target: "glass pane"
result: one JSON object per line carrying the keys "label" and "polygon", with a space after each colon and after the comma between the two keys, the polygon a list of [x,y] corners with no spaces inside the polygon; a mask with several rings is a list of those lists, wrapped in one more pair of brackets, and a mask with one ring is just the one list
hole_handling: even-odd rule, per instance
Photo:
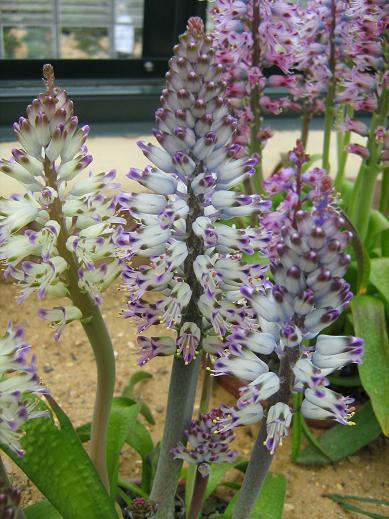
{"label": "glass pane", "polygon": [[9,59],[30,59],[51,58],[53,57],[51,32],[50,28],[42,27],[26,27],[22,25],[15,27],[4,27],[3,32],[4,58]]}
{"label": "glass pane", "polygon": [[126,58],[131,57],[140,58],[142,54],[143,22],[143,0],[117,0],[115,3],[115,19],[113,45],[116,58]]}
{"label": "glass pane", "polygon": [[107,28],[63,27],[61,31],[61,58],[70,59],[105,59],[110,57],[109,52],[109,41],[108,30]]}
{"label": "glass pane", "polygon": [[43,59],[47,58],[92,59],[121,58],[140,58],[142,54],[143,20],[144,0],[4,0],[0,0],[0,58],[24,59],[28,58]]}

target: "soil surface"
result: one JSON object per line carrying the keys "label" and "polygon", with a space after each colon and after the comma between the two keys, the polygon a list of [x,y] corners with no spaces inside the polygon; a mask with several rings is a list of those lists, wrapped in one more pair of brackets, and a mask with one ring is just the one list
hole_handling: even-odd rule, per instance
{"label": "soil surface", "polygon": [[[25,327],[27,339],[32,345],[37,358],[40,375],[47,386],[77,427],[91,419],[96,377],[92,351],[79,323],[73,323],[67,326],[59,343],[54,342],[52,329],[37,317],[38,302],[32,298],[20,306],[16,304],[17,287],[0,283],[0,332],[3,333],[9,319]],[[356,454],[334,465],[311,467],[296,466],[290,462],[290,443],[288,439],[273,457],[272,472],[285,474],[288,481],[284,518],[289,519],[336,519],[341,518],[358,519],[359,515],[345,512],[322,494],[327,493],[349,494],[385,498],[389,491],[388,469],[389,465],[389,441],[380,438]],[[117,360],[117,395],[125,387],[131,375],[138,370],[136,351],[136,330],[134,324],[119,316],[120,309],[125,305],[118,283],[106,293],[102,310],[111,333]],[[156,426],[147,426],[156,442],[161,436],[166,404],[171,358],[157,358],[142,368],[154,375],[152,379],[140,383],[137,387],[137,396],[149,404],[156,420]],[[7,468],[13,473],[15,484],[22,489],[24,506],[40,499],[39,491],[6,459]],[[141,464],[135,453],[125,446],[120,471],[122,479],[134,479],[140,476]],[[247,459],[257,432],[257,427],[253,426],[239,429],[236,445],[242,457]],[[233,404],[233,397],[216,385],[212,405],[216,406],[222,402]],[[49,308],[53,305],[58,306],[58,301],[45,300],[43,306]],[[229,476],[238,480],[242,476],[232,469]]]}

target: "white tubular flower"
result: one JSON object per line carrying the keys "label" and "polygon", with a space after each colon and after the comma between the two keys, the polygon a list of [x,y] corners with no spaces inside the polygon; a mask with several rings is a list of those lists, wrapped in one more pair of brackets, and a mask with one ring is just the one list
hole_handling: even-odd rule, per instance
{"label": "white tubular flower", "polygon": [[24,332],[22,328],[14,328],[10,322],[6,333],[0,340],[0,405],[1,409],[0,420],[0,443],[7,446],[20,456],[24,454],[20,444],[23,433],[22,427],[27,420],[47,416],[47,413],[35,410],[38,402],[38,395],[48,393],[47,389],[40,385],[34,358],[30,362],[28,359],[31,348],[24,340]]}
{"label": "white tubular flower", "polygon": [[321,369],[313,365],[310,359],[306,358],[300,358],[293,367],[293,371],[296,377],[298,383],[304,384],[311,388],[314,388],[320,386],[325,386],[329,385],[329,380],[325,376]]}
{"label": "white tubular flower", "polygon": [[[143,320],[139,328],[144,329],[160,322],[176,328],[178,335],[178,354],[183,356],[185,362],[191,362],[200,346],[214,351],[216,347],[214,339],[203,342],[199,339],[212,329],[221,338],[234,324],[245,328],[251,325],[252,311],[248,311],[241,302],[240,284],[252,281],[259,288],[263,280],[263,269],[259,266],[248,267],[242,262],[241,253],[252,254],[263,249],[271,237],[260,228],[237,229],[217,222],[218,219],[268,211],[270,204],[257,195],[247,198],[245,194],[227,191],[255,172],[257,160],[249,157],[237,158],[240,148],[230,144],[237,126],[224,96],[225,84],[220,80],[221,66],[217,64],[211,38],[205,34],[203,22],[198,18],[190,18],[186,31],[175,48],[175,56],[170,60],[166,86],[161,97],[162,107],[156,111],[156,128],[153,133],[162,148],[143,142],[137,143],[145,155],[156,167],[149,166],[142,170],[131,168],[128,177],[150,190],[150,193],[122,194],[119,199],[122,210],[127,212],[136,220],[137,228],[119,235],[118,246],[128,249],[128,260],[135,254],[148,259],[136,272],[132,265],[125,269],[124,277],[129,293],[128,311],[123,314],[127,317],[135,316]],[[151,291],[162,293],[164,298],[153,306],[147,303],[146,294]],[[189,290],[182,291],[184,284]]]}
{"label": "white tubular flower", "polygon": [[58,341],[61,335],[66,324],[75,320],[79,320],[82,318],[82,314],[80,310],[76,307],[72,306],[59,306],[52,309],[48,309],[40,308],[38,312],[39,316],[43,319],[49,321],[56,329],[54,336],[55,340]]}
{"label": "white tubular flower", "polygon": [[213,371],[215,376],[219,376],[225,374],[232,374],[237,377],[251,382],[251,385],[255,385],[261,381],[260,376],[267,372],[269,368],[266,363],[261,360],[252,352],[247,348],[233,345],[229,347],[228,352],[222,355],[216,360]]}
{"label": "white tubular flower", "polygon": [[248,391],[245,387],[240,395],[235,407],[222,406],[225,416],[219,421],[220,429],[226,431],[236,428],[234,427],[249,425],[259,422],[263,417],[264,413],[263,408],[260,402],[262,398],[259,392],[254,388],[250,388]]}
{"label": "white tubular flower", "polygon": [[196,357],[197,351],[201,338],[201,334],[200,330],[196,324],[192,322],[185,322],[181,329],[177,340],[178,354],[182,354],[184,362],[188,364]]}
{"label": "white tubular flower", "polygon": [[335,336],[321,335],[317,337],[315,349],[312,358],[312,363],[319,368],[325,370],[329,373],[346,365],[352,363],[361,364],[364,350],[363,345],[363,339],[356,337]]}
{"label": "white tubular flower", "polygon": [[137,339],[140,349],[139,355],[140,357],[138,362],[140,366],[144,365],[153,358],[157,356],[161,356],[174,355],[176,348],[175,341],[170,337],[151,337],[139,336]]}
{"label": "white tubular flower", "polygon": [[354,425],[350,420],[354,414],[354,408],[349,406],[355,401],[350,397],[346,397],[327,388],[321,387],[323,388],[311,389],[306,389],[304,395],[305,397],[302,403],[301,410],[302,414],[306,417],[321,420],[332,419],[343,425]]}
{"label": "white tubular flower", "polygon": [[[0,172],[13,178],[21,184],[28,193],[24,195],[14,195],[0,201],[0,259],[6,266],[5,274],[14,277],[22,287],[19,303],[35,291],[39,300],[48,294],[73,297],[69,290],[69,277],[78,278],[79,288],[93,297],[95,302],[100,303],[102,299],[101,294],[118,275],[121,269],[121,256],[116,239],[120,225],[127,222],[116,214],[116,200],[105,195],[110,190],[117,187],[114,171],[81,177],[80,173],[88,167],[92,160],[85,143],[89,130],[87,126],[78,129],[78,120],[73,111],[73,104],[64,91],[54,85],[54,75],[51,65],[45,65],[43,73],[46,90],[27,107],[27,118],[21,117],[14,127],[15,133],[23,149],[13,149],[11,159],[0,161]],[[59,310],[55,307],[53,322],[58,322],[60,332],[65,323],[80,317],[59,315]],[[41,315],[49,316],[43,311]]]}
{"label": "white tubular flower", "polygon": [[281,402],[279,402],[269,408],[266,422],[268,435],[266,441],[266,446],[272,455],[280,444],[282,447],[283,438],[288,435],[288,433],[292,418],[292,414],[288,405]]}

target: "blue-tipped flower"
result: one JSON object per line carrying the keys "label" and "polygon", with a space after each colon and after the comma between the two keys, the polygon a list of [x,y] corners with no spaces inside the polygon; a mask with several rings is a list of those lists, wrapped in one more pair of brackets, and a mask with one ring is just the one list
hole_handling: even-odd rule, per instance
{"label": "blue-tipped flower", "polygon": [[22,328],[14,328],[10,322],[6,333],[0,340],[0,443],[7,446],[19,455],[24,455],[19,441],[23,435],[23,426],[28,420],[39,417],[47,416],[47,413],[36,410],[39,395],[47,393],[47,389],[40,384],[35,364],[35,358],[28,359],[31,348],[24,340],[24,332]]}
{"label": "blue-tipped flower", "polygon": [[282,446],[283,438],[288,435],[289,428],[292,420],[292,414],[288,405],[278,401],[275,405],[271,406],[269,410],[268,410],[266,423],[267,431],[266,446],[272,455],[280,444]]}
{"label": "blue-tipped flower", "polygon": [[[166,86],[161,95],[162,107],[156,111],[156,127],[154,134],[161,147],[143,142],[138,143],[144,154],[155,165],[146,167],[143,171],[132,168],[128,176],[152,192],[122,194],[119,199],[122,210],[128,212],[138,223],[134,231],[121,233],[118,243],[121,247],[128,247],[128,260],[134,255],[146,258],[145,264],[135,268],[129,263],[123,275],[129,292],[128,309],[123,315],[140,319],[139,329],[143,330],[155,324],[163,323],[177,331],[177,352],[188,363],[194,359],[202,345],[202,339],[206,331],[214,343],[214,336],[223,337],[232,326],[251,327],[252,312],[241,299],[240,285],[250,283],[261,288],[265,269],[259,265],[245,265],[241,260],[241,253],[252,254],[265,248],[270,239],[270,233],[259,228],[239,229],[216,221],[268,211],[271,204],[256,195],[249,196],[229,189],[236,186],[255,171],[256,159],[245,157],[235,158],[240,149],[230,143],[236,129],[236,121],[230,114],[224,93],[226,85],[220,78],[221,66],[216,63],[211,37],[205,35],[203,23],[200,18],[190,18],[186,32],[174,49],[175,56],[170,60]],[[146,296],[150,291],[164,294],[159,301],[150,304]]]}
{"label": "blue-tipped flower", "polygon": [[[70,283],[76,284],[81,291],[89,294],[96,303],[101,303],[101,294],[117,276],[121,269],[121,261],[116,242],[120,224],[124,224],[125,220],[116,216],[116,201],[104,193],[118,185],[114,183],[115,172],[79,176],[92,162],[85,143],[89,130],[87,126],[78,129],[78,118],[74,116],[73,105],[64,91],[54,85],[54,75],[51,65],[45,65],[43,72],[46,90],[27,107],[27,118],[21,117],[14,127],[18,140],[23,148],[12,150],[12,159],[0,161],[0,172],[18,181],[27,193],[23,195],[13,195],[7,199],[0,200],[0,259],[6,266],[5,274],[16,279],[21,289],[19,303],[34,292],[41,301],[48,293],[59,297],[68,296]],[[82,318],[80,311],[55,309],[51,312],[41,311],[41,316],[57,324],[60,332],[67,321]]]}
{"label": "blue-tipped flower", "polygon": [[[364,342],[359,338],[319,335],[320,331],[336,320],[351,301],[352,295],[349,285],[343,278],[351,259],[345,250],[353,237],[347,229],[345,220],[335,205],[331,182],[325,172],[316,170],[302,173],[302,165],[309,160],[300,142],[289,157],[295,168],[289,168],[287,172],[271,178],[267,183],[271,193],[283,193],[285,197],[275,212],[264,217],[266,226],[273,234],[269,252],[273,281],[263,281],[261,288],[251,282],[240,288],[241,294],[253,311],[251,328],[235,327],[226,341],[228,348],[218,349],[219,356],[214,365],[214,375],[230,374],[249,381],[248,388],[254,387],[260,391],[259,384],[265,375],[270,375],[264,356],[275,352],[282,363],[287,361],[292,372],[290,380],[281,371],[279,384],[274,384],[267,421],[269,434],[266,444],[273,453],[287,432],[292,414],[287,404],[277,402],[277,393],[281,386],[283,394],[306,389],[302,410],[303,414],[317,418],[332,418],[344,424],[351,414],[347,409],[350,400],[335,394],[324,386],[329,385],[328,374],[351,363],[361,363]],[[231,423],[243,424],[259,420],[263,413],[260,407],[257,420],[253,418],[249,410],[255,408],[257,401],[247,401],[247,405],[240,399],[239,406],[230,412]]]}
{"label": "blue-tipped flower", "polygon": [[354,407],[350,407],[354,400],[352,397],[346,397],[327,388],[323,387],[322,388],[312,389],[310,388],[306,389],[304,395],[305,397],[302,404],[301,409],[302,414],[306,417],[321,420],[328,419],[332,419],[343,425],[354,425],[350,420],[354,414]]}
{"label": "blue-tipped flower", "polygon": [[228,446],[235,437],[232,431],[228,429],[221,428],[221,424],[224,418],[224,413],[221,408],[217,408],[206,414],[202,414],[197,420],[192,420],[190,428],[185,433],[188,443],[186,447],[180,442],[172,451],[174,458],[183,460],[191,464],[197,465],[202,475],[206,476],[209,472],[211,464],[220,463],[233,462],[239,453]]}

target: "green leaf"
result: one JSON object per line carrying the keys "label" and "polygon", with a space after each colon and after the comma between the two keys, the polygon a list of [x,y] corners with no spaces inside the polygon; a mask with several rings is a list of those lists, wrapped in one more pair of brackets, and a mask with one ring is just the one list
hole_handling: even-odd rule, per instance
{"label": "green leaf", "polygon": [[259,519],[282,519],[286,490],[286,477],[283,475],[269,473],[266,478],[264,485],[254,508],[253,516]]}
{"label": "green leaf", "polygon": [[371,296],[359,296],[354,298],[351,304],[353,319],[356,335],[362,337],[365,342],[365,351],[362,364],[358,366],[359,372],[363,386],[371,400],[373,409],[385,435],[389,436],[389,385],[387,382],[389,379],[389,343],[386,329],[385,310],[383,302],[378,299]]}
{"label": "green leaf", "polygon": [[144,380],[147,380],[153,377],[150,373],[143,371],[139,371],[132,375],[128,384],[124,389],[122,392],[122,396],[129,398],[133,398],[133,393],[135,385]]}
{"label": "green leaf", "polygon": [[108,427],[107,458],[108,473],[111,491],[111,495],[115,496],[117,489],[117,483],[120,455],[123,446],[127,438],[129,429],[131,429],[132,424],[136,422],[140,409],[140,404],[133,404],[131,400],[124,397],[114,398],[112,405]]}
{"label": "green leaf", "polygon": [[388,306],[389,304],[389,258],[375,258],[371,260],[371,266],[370,281],[381,294],[384,298]]}
{"label": "green leaf", "polygon": [[355,512],[357,513],[373,519],[389,519],[389,516],[380,514],[363,509],[358,506],[352,504],[348,501],[357,501],[375,505],[388,506],[389,504],[387,501],[380,500],[372,498],[368,498],[356,496],[335,494],[324,494],[324,497],[328,497],[338,504],[345,510]]}
{"label": "green leaf", "polygon": [[[334,461],[331,456],[331,454],[326,451],[319,442],[318,439],[313,433],[303,417],[302,418],[302,428],[304,435],[306,438],[308,442],[313,448],[330,462]],[[293,460],[298,462],[298,460],[299,456],[296,456],[295,460]]]}
{"label": "green leaf", "polygon": [[389,230],[387,230],[383,232],[381,236],[381,246],[382,256],[387,257],[389,257]]}
{"label": "green leaf", "polygon": [[43,500],[26,508],[23,511],[27,519],[64,519],[53,506],[46,500]]}
{"label": "green leaf", "polygon": [[350,376],[342,375],[329,375],[328,378],[330,382],[330,384],[334,386],[345,387],[356,387],[361,386],[361,381],[359,375]]}
{"label": "green leaf", "polygon": [[25,456],[20,458],[4,445],[2,448],[46,497],[53,507],[57,509],[58,513],[67,519],[118,519],[111,500],[106,491],[91,461],[85,451],[69,419],[57,404],[50,397],[50,404],[58,421],[58,427],[49,418],[37,418],[26,423],[25,428],[26,433],[22,440],[22,445],[25,451]]}
{"label": "green leaf", "polygon": [[209,476],[205,497],[208,498],[221,483],[223,478],[227,472],[233,469],[236,469],[244,473],[247,467],[248,462],[243,460],[239,459],[233,463],[229,463],[215,464],[211,465],[211,470]]}
{"label": "green leaf", "polygon": [[[236,463],[222,463],[220,464],[212,464],[210,472],[206,491],[205,496],[206,500],[215,490],[220,484],[222,480],[226,473],[233,469]],[[239,463],[241,462],[236,462]]]}
{"label": "green leaf", "polygon": [[150,373],[143,371],[138,371],[132,376],[128,384],[122,392],[122,396],[128,398],[132,399],[137,402],[141,401],[142,405],[140,412],[151,425],[155,425],[155,421],[153,417],[150,409],[147,404],[140,400],[135,398],[133,394],[135,386],[142,381],[152,378],[152,376]]}
{"label": "green leaf", "polygon": [[144,425],[137,421],[130,423],[126,440],[126,443],[136,451],[141,456],[142,462],[142,488],[147,492],[149,492],[151,488],[152,476],[152,466],[151,453],[153,452],[154,446],[151,436],[149,432]]}
{"label": "green leaf", "polygon": [[372,246],[376,237],[384,231],[389,230],[389,222],[387,218],[378,210],[372,209],[370,212],[369,222],[367,234],[366,241],[368,247]]}
{"label": "green leaf", "polygon": [[352,235],[352,245],[354,249],[357,263],[357,293],[365,293],[368,286],[370,273],[370,260],[369,255],[366,248],[363,243],[357,231],[351,221],[346,214],[342,211],[342,216],[346,223],[347,228],[351,231]]}
{"label": "green leaf", "polygon": [[128,432],[126,439],[126,443],[132,447],[142,458],[150,454],[154,447],[153,442],[151,436],[149,432],[144,425],[137,421],[130,424]]}
{"label": "green leaf", "polygon": [[[354,453],[362,447],[377,438],[382,431],[372,409],[370,402],[367,402],[353,417],[356,426],[351,426],[337,425],[331,429],[322,434],[317,440],[323,450],[330,456],[333,461],[338,461]],[[300,454],[296,461],[301,464],[325,464],[330,463],[329,459],[319,452],[313,446],[309,445]]]}
{"label": "green leaf", "polygon": [[[262,489],[258,497],[251,516],[256,519],[282,519],[286,489],[286,477],[283,475],[274,474],[269,472],[266,478]],[[239,494],[236,494],[229,504],[224,514],[225,519],[229,519],[232,515]]]}

